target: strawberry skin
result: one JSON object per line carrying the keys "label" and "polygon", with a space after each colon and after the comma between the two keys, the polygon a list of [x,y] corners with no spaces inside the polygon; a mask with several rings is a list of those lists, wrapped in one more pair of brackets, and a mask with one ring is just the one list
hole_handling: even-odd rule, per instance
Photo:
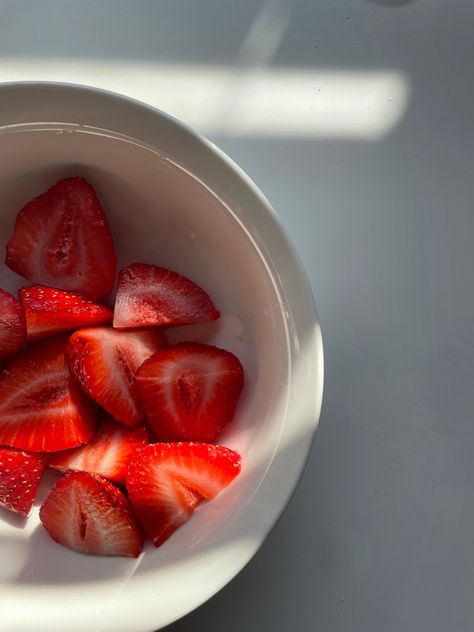
{"label": "strawberry skin", "polygon": [[70,375],[65,363],[64,354],[68,341],[67,336],[59,336],[39,342],[14,358],[0,374],[0,444],[34,452],[44,451],[48,452],[71,448],[89,442],[94,432],[96,411],[94,406],[79,390]]}
{"label": "strawberry skin", "polygon": [[72,375],[81,388],[116,420],[128,426],[134,426],[144,419],[144,412],[135,387],[135,374],[139,366],[149,357],[163,346],[163,338],[160,332],[151,330],[117,331],[110,327],[98,327],[78,330],[71,337],[66,353],[66,360]]}
{"label": "strawberry skin", "polygon": [[6,266],[36,284],[51,286],[79,293],[97,301],[111,290],[115,280],[116,258],[114,246],[106,218],[93,189],[87,181],[79,177],[62,179],[47,191],[27,203],[20,211],[16,218],[13,235],[7,243]]}
{"label": "strawberry skin", "polygon": [[26,517],[31,510],[45,465],[36,455],[31,454],[9,448],[4,448],[0,447],[0,506]]}
{"label": "strawberry skin", "polygon": [[107,307],[92,301],[80,295],[44,286],[30,286],[19,290],[19,297],[25,313],[27,336],[28,340],[32,341],[58,333],[72,330],[81,327],[107,324],[112,322],[113,312]]}
{"label": "strawberry skin", "polygon": [[97,474],[119,484],[124,483],[126,471],[130,460],[136,450],[148,444],[148,431],[142,426],[135,428],[127,428],[115,422],[111,417],[104,413],[103,417],[93,438],[88,444],[69,450],[48,455],[47,460],[48,465],[63,472],[69,470],[84,471]]}
{"label": "strawberry skin", "polygon": [[16,298],[4,290],[0,288],[0,362],[13,356],[24,346],[26,338],[25,320],[23,310]]}
{"label": "strawberry skin", "polygon": [[64,546],[80,553],[94,555],[136,557],[140,554],[143,544],[143,536],[127,500],[120,490],[102,477],[84,472],[70,472],[58,481],[40,508],[40,519],[46,530],[53,539]]}
{"label": "strawberry skin", "polygon": [[125,328],[151,326],[165,326],[212,321],[218,319],[220,314],[213,304],[208,294],[192,281],[173,271],[152,265],[141,263],[135,263],[119,271],[118,285],[115,305],[113,326],[117,328]]}
{"label": "strawberry skin", "polygon": [[233,481],[241,469],[241,458],[237,452],[223,446],[189,442],[191,443],[162,443],[152,444],[137,451],[131,461],[127,472],[126,483],[129,496],[133,509],[145,532],[153,541],[157,547],[167,540],[177,528],[189,519],[200,499],[211,500]]}
{"label": "strawberry skin", "polygon": [[216,347],[200,343],[184,342],[162,349],[145,361],[138,371],[136,377],[136,384],[149,423],[159,441],[187,441],[212,442],[234,415],[237,403],[244,384],[244,373],[240,362],[232,353]]}

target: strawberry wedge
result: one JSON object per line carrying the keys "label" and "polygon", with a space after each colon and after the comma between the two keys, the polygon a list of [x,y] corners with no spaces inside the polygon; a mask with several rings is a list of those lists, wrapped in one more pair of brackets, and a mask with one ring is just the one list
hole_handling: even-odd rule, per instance
{"label": "strawberry wedge", "polygon": [[206,292],[193,282],[185,277],[173,271],[152,265],[141,263],[136,263],[123,269],[119,273],[118,285],[114,313],[113,327],[118,328],[129,328],[151,326],[164,326],[212,321],[218,319],[220,315]]}
{"label": "strawberry wedge", "polygon": [[87,326],[94,326],[107,324],[112,322],[113,312],[107,307],[92,301],[80,295],[44,286],[32,286],[23,288],[19,292],[19,297],[24,310],[26,322],[27,338],[31,341],[50,336],[56,333],[64,332]]}
{"label": "strawberry wedge", "polygon": [[36,455],[13,449],[0,447],[0,506],[26,517],[31,510],[45,465]]}
{"label": "strawberry wedge", "polygon": [[66,353],[66,360],[71,373],[84,392],[101,406],[116,420],[128,426],[138,425],[144,419],[144,411],[135,388],[135,373],[143,362],[163,346],[163,339],[160,332],[151,330],[117,331],[110,327],[98,327],[78,330],[71,337]]}
{"label": "strawberry wedge", "polygon": [[138,371],[136,377],[136,384],[149,423],[159,441],[189,441],[212,442],[225,426],[233,418],[237,403],[244,384],[244,374],[240,361],[232,353],[216,347],[200,343],[184,342],[162,349],[145,361]]}
{"label": "strawberry wedge", "polygon": [[16,219],[13,234],[7,244],[6,265],[19,274],[33,282],[82,294],[94,300],[101,298],[111,290],[115,280],[116,264],[115,250],[107,221],[92,186],[80,176],[61,180],[47,191],[27,203],[20,211]]}
{"label": "strawberry wedge", "polygon": [[119,484],[124,483],[125,475],[129,462],[136,450],[148,444],[148,431],[142,426],[135,428],[127,428],[115,422],[111,417],[104,413],[103,417],[93,438],[88,444],[69,450],[48,455],[47,460],[48,465],[63,472],[69,470],[84,471],[97,474]]}
{"label": "strawberry wedge", "polygon": [[102,477],[84,472],[70,472],[60,479],[40,508],[40,519],[47,532],[57,542],[79,553],[95,555],[137,557],[141,551],[143,544],[143,536],[127,500],[120,490]]}
{"label": "strawberry wedge", "polygon": [[25,351],[12,360],[0,375],[0,444],[34,452],[63,450],[77,446],[90,441],[94,431],[96,411],[94,405],[80,392],[70,375],[65,362],[64,355],[68,340],[67,336],[59,336],[38,343]]}
{"label": "strawberry wedge", "polygon": [[22,307],[16,298],[2,289],[0,289],[0,362],[5,360],[13,356],[24,346],[26,339],[25,319]]}
{"label": "strawberry wedge", "polygon": [[177,528],[189,519],[201,499],[211,500],[232,482],[241,470],[241,459],[238,453],[225,447],[207,444],[193,443],[157,443],[138,450],[131,461],[127,472],[126,483],[130,501],[135,512],[145,532],[153,541],[157,547],[167,540]]}

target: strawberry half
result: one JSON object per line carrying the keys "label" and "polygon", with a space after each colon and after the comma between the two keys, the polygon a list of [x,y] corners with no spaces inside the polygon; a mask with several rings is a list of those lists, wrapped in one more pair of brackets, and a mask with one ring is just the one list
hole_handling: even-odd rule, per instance
{"label": "strawberry half", "polygon": [[93,439],[88,444],[73,449],[48,455],[47,460],[48,465],[63,472],[69,470],[84,471],[97,474],[118,483],[123,483],[125,479],[125,474],[130,460],[136,450],[148,444],[148,432],[144,427],[140,427],[131,429],[117,423],[104,412],[104,416]]}
{"label": "strawberry half", "polygon": [[24,516],[28,515],[34,501],[41,477],[44,470],[44,464],[37,456],[20,451],[8,448],[0,448],[0,506]]}
{"label": "strawberry half", "polygon": [[7,245],[6,265],[19,274],[33,282],[77,292],[96,300],[102,297],[110,291],[115,281],[116,259],[114,246],[106,218],[93,189],[87,181],[78,176],[61,180],[46,192],[33,199],[23,207],[16,218],[14,232]]}
{"label": "strawberry half", "polygon": [[75,551],[86,554],[109,556],[137,557],[142,550],[143,540],[141,530],[132,513],[127,498],[113,485],[102,477],[84,472],[70,472],[58,481],[40,508],[40,519],[49,535],[57,542]]}
{"label": "strawberry half", "polygon": [[212,442],[222,429],[233,417],[244,382],[243,369],[238,359],[231,352],[209,345],[191,342],[183,342],[159,351],[147,360],[139,369],[136,376],[136,385],[146,413],[147,418],[158,439],[162,441],[184,440],[191,441]]}
{"label": "strawberry half", "polygon": [[144,530],[157,547],[164,543],[178,527],[188,520],[201,499],[212,499],[231,483],[241,470],[241,459],[237,452],[221,446],[196,443],[157,443],[138,450],[130,463],[127,473],[126,484],[132,506]]}
{"label": "strawberry half", "polygon": [[147,264],[136,263],[119,271],[118,285],[115,305],[113,326],[117,328],[127,328],[149,326],[163,326],[211,321],[216,320],[220,315],[206,292],[190,280],[173,271]]}
{"label": "strawberry half", "polygon": [[144,412],[135,388],[135,373],[140,365],[163,345],[162,333],[150,330],[142,330],[118,332],[110,327],[98,327],[78,330],[71,337],[66,353],[66,360],[72,374],[77,382],[85,392],[117,420],[128,426],[138,425],[143,419]]}
{"label": "strawberry half", "polygon": [[0,444],[6,445],[35,452],[42,451],[57,451],[77,446],[90,440],[93,434],[95,422],[95,407],[79,390],[70,375],[65,363],[64,354],[68,340],[67,336],[59,336],[36,344],[12,360],[0,375]]}
{"label": "strawberry half", "polygon": [[30,341],[46,337],[56,333],[68,331],[81,327],[107,324],[112,321],[113,313],[108,307],[94,302],[80,295],[44,286],[33,286],[20,289],[19,297],[25,313],[27,336]]}
{"label": "strawberry half", "polygon": [[22,348],[25,343],[26,338],[25,321],[23,310],[17,299],[9,293],[0,288],[0,362],[13,356]]}

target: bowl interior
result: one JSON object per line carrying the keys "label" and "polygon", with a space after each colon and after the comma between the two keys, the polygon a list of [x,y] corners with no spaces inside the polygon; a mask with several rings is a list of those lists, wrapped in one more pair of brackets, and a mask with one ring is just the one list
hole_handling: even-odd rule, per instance
{"label": "bowl interior", "polygon": [[[26,523],[0,511],[0,540],[6,562],[0,566],[0,580],[18,585],[54,590],[100,583],[102,591],[110,582],[110,599],[119,584],[130,581],[130,577],[153,573],[157,588],[161,577],[164,585],[170,576],[170,568],[205,554],[207,541],[228,521],[235,518],[257,489],[277,448],[287,404],[289,361],[287,324],[277,287],[263,255],[249,230],[215,192],[171,156],[119,135],[74,126],[29,124],[0,130],[0,243],[3,248],[11,234],[16,214],[24,203],[64,176],[81,175],[92,183],[107,214],[119,256],[119,267],[137,261],[153,263],[176,270],[192,279],[208,291],[223,315],[217,323],[168,329],[169,341],[192,339],[208,342],[232,350],[241,360],[245,368],[246,384],[235,419],[219,438],[219,442],[241,452],[244,461],[241,477],[214,501],[199,507],[193,518],[159,549],[147,544],[144,556],[137,561],[78,556],[57,545],[43,531],[38,520],[38,505],[50,487],[53,475],[46,477],[33,514]],[[2,265],[0,272],[0,286],[12,292],[29,283]]]}

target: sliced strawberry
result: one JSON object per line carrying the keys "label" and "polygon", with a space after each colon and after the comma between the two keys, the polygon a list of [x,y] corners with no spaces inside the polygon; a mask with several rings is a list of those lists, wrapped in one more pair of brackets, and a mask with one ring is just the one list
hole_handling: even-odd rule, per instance
{"label": "sliced strawberry", "polygon": [[171,441],[178,440],[212,442],[227,423],[232,419],[244,382],[243,369],[238,359],[232,353],[216,347],[204,344],[191,342],[183,342],[159,351],[146,361],[137,372],[136,379],[137,388],[145,410],[148,421],[160,441]]}
{"label": "sliced strawberry", "polygon": [[143,426],[131,429],[117,423],[104,412],[104,416],[93,439],[88,444],[69,450],[48,455],[47,463],[54,468],[63,471],[71,470],[84,471],[97,474],[118,483],[123,483],[125,479],[125,474],[130,460],[137,448],[144,447],[148,442],[148,432]]}
{"label": "sliced strawberry", "polygon": [[115,250],[107,221],[92,186],[80,176],[61,180],[46,192],[33,199],[22,208],[16,219],[14,232],[7,245],[6,263],[11,269],[33,282],[77,292],[95,300],[101,298],[111,290],[115,279],[116,261]]}
{"label": "sliced strawberry", "polygon": [[143,420],[144,414],[135,386],[135,373],[140,365],[163,345],[163,339],[160,332],[149,330],[123,331],[119,332],[110,327],[98,327],[78,330],[71,337],[65,356],[70,370],[77,382],[85,392],[117,420],[128,426],[135,426]]}
{"label": "sliced strawberry", "polygon": [[125,328],[149,326],[163,326],[212,321],[218,319],[220,314],[205,291],[188,279],[173,271],[147,264],[137,263],[120,270],[115,306],[113,326],[117,328]]}
{"label": "sliced strawberry", "polygon": [[20,304],[15,297],[0,288],[0,362],[15,355],[24,345],[26,338],[25,320],[23,310]]}
{"label": "sliced strawberry", "polygon": [[45,467],[43,462],[35,455],[9,448],[0,448],[0,506],[24,516],[28,515],[34,501],[41,477]]}
{"label": "sliced strawberry", "polygon": [[95,555],[137,557],[141,551],[143,544],[143,537],[139,526],[124,495],[115,486],[100,476],[84,472],[70,472],[58,481],[40,508],[40,519],[49,535],[57,542],[64,546],[80,553]]}
{"label": "sliced strawberry", "polygon": [[46,337],[61,332],[69,331],[81,327],[107,324],[112,321],[113,313],[108,307],[92,301],[80,295],[44,286],[31,286],[20,289],[19,295],[25,314],[27,334],[28,340],[34,340]]}
{"label": "sliced strawberry", "polygon": [[189,519],[200,499],[212,499],[231,483],[241,470],[241,459],[237,452],[221,446],[197,443],[157,443],[138,450],[130,463],[126,478],[126,484],[132,506],[144,530],[157,546],[165,542],[177,528]]}
{"label": "sliced strawberry", "polygon": [[94,430],[96,410],[92,403],[80,392],[70,375],[65,363],[64,354],[68,340],[67,336],[59,336],[36,344],[13,359],[0,375],[0,444],[6,445],[35,452],[42,451],[56,451],[78,446],[90,440]]}

